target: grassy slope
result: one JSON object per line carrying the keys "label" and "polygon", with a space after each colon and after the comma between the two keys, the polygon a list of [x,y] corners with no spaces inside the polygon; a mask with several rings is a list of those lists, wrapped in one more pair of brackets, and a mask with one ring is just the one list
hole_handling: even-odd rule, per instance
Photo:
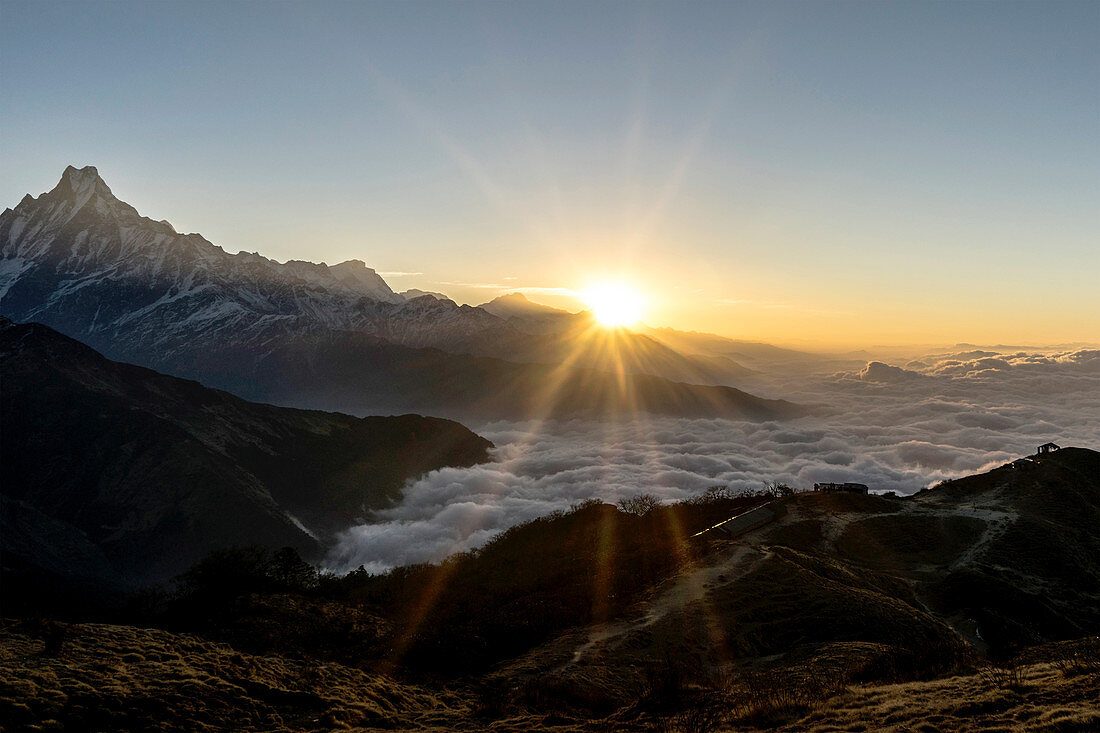
{"label": "grassy slope", "polygon": [[897,733],[907,731],[967,733],[985,731],[1065,733],[1100,730],[1100,674],[1065,674],[1049,664],[1024,666],[1020,671],[1021,684],[1003,688],[984,674],[963,675],[930,681],[890,685],[859,685],[847,689],[813,712],[782,728],[793,733],[812,733],[830,731],[879,731]]}
{"label": "grassy slope", "polygon": [[[641,730],[690,730],[691,712],[649,715],[633,711],[587,721],[564,710],[557,712],[516,711],[494,721],[484,716],[490,711],[469,689],[420,686],[334,663],[320,663],[271,655],[255,656],[193,636],[121,626],[0,621],[0,731],[23,730],[212,730],[327,731],[335,729],[548,731]],[[858,684],[841,687],[828,702],[768,710],[768,718],[760,718],[761,708],[787,697],[778,691],[726,689],[719,692],[728,702],[710,730],[742,730],[754,728],[752,721],[785,721],[786,731],[1031,731],[1086,732],[1100,727],[1100,666],[1067,670],[1064,664],[1032,663],[1015,668],[1010,676],[982,673],[904,684]]]}
{"label": "grassy slope", "polygon": [[[390,728],[449,727],[444,721],[468,715],[468,704],[454,694],[396,682],[391,678],[346,667],[272,656],[254,656],[192,636],[131,627],[91,624],[42,626],[27,622],[0,622],[0,722],[6,732],[26,729],[97,730],[255,730],[278,731],[325,730],[355,726]],[[56,652],[45,652],[45,638],[64,628],[64,640]]]}

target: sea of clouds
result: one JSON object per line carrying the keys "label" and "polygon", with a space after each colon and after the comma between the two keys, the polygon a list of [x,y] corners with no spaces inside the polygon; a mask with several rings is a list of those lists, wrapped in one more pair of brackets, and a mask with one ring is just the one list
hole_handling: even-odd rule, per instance
{"label": "sea of clouds", "polygon": [[788,378],[770,385],[767,394],[814,406],[814,416],[785,421],[749,422],[714,419],[689,420],[641,415],[617,423],[584,421],[498,422],[477,426],[477,431],[494,442],[493,462],[469,468],[436,470],[406,487],[401,503],[372,515],[371,521],[342,533],[326,564],[338,572],[362,565],[374,573],[407,563],[439,560],[452,553],[478,547],[504,529],[594,496],[609,502],[647,492],[675,502],[720,483],[739,490],[760,488],[770,480],[805,489],[819,481],[859,481],[877,490],[910,493],[943,480],[986,470],[1034,451],[1036,446],[1051,439],[1063,445],[1100,448],[1100,349],[1060,353],[1001,353],[982,351],[925,356],[900,366],[870,361],[863,370]]}

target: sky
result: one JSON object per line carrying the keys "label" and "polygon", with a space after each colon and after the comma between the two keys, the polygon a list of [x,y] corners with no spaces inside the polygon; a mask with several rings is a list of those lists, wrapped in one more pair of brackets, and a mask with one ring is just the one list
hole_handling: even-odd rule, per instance
{"label": "sky", "polygon": [[198,232],[229,251],[252,250],[279,260],[366,261],[397,290],[422,287],[474,305],[515,289],[550,305],[577,308],[573,294],[602,279],[625,280],[643,292],[646,322],[776,343],[855,347],[873,344],[999,343],[1044,345],[1100,339],[1100,3],[470,2],[61,3],[0,1],[0,205],[52,188],[66,165],[95,165],[117,196],[183,232]]}

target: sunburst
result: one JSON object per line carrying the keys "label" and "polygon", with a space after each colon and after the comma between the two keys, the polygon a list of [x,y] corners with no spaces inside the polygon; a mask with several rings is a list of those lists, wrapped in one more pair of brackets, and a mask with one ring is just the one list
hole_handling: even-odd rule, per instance
{"label": "sunburst", "polygon": [[582,292],[582,298],[600,324],[606,327],[620,327],[632,325],[641,319],[644,307],[644,297],[636,288],[622,281],[603,281],[589,286]]}

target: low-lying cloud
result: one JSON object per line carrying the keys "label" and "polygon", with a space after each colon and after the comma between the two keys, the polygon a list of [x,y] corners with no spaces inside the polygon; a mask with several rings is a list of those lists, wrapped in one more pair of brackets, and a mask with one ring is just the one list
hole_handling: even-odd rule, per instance
{"label": "low-lying cloud", "polygon": [[1100,350],[1056,354],[998,354],[985,352],[925,357],[908,363],[904,370],[877,361],[858,371],[773,384],[772,395],[823,407],[822,414],[788,421],[755,423],[712,419],[687,420],[640,415],[618,423],[579,421],[489,423],[476,429],[495,443],[494,462],[470,468],[437,470],[406,487],[401,503],[375,514],[372,522],[343,532],[327,564],[340,571],[363,565],[373,573],[407,563],[438,560],[454,552],[476,548],[505,528],[594,497],[610,502],[647,492],[667,501],[681,500],[720,483],[738,490],[759,488],[769,480],[806,488],[819,481],[860,481],[877,490],[910,493],[940,481],[987,469],[1029,453],[1048,439],[1065,445],[1100,446]]}

